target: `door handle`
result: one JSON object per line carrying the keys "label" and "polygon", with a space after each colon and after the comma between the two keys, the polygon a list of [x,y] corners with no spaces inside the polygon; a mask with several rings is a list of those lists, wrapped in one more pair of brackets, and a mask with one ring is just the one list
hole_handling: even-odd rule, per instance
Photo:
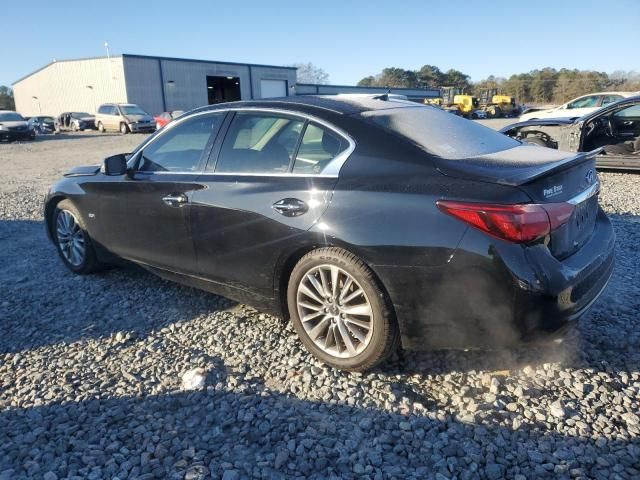
{"label": "door handle", "polygon": [[164,203],[172,207],[180,207],[184,204],[188,202],[187,196],[183,194],[172,194],[163,197],[162,199]]}
{"label": "door handle", "polygon": [[625,126],[631,126],[635,123],[632,121],[624,121],[623,124]]}
{"label": "door handle", "polygon": [[302,215],[308,211],[308,206],[304,201],[294,198],[286,198],[280,200],[272,205],[272,208],[277,212],[284,216],[289,217],[296,217]]}

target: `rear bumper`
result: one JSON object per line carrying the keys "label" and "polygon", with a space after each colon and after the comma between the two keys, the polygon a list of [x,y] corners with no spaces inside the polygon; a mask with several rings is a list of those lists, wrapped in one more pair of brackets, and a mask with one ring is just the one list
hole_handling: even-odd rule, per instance
{"label": "rear bumper", "polygon": [[603,291],[611,276],[614,265],[615,235],[611,224],[605,214],[599,210],[593,234],[581,249],[566,259],[556,260],[545,245],[523,247],[493,239],[474,229],[468,230],[448,264],[435,267],[412,267],[374,266],[392,300],[400,328],[403,347],[409,349],[476,348],[503,348],[556,336],[569,324],[576,321],[585,314]]}

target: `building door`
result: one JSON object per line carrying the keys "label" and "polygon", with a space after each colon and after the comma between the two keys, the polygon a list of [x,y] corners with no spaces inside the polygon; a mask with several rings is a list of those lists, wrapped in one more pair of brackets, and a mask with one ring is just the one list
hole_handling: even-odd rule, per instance
{"label": "building door", "polygon": [[207,83],[208,101],[209,105],[219,103],[237,101],[241,100],[240,83],[239,77],[227,76],[206,76]]}
{"label": "building door", "polygon": [[263,79],[261,82],[261,98],[283,97],[287,96],[287,80],[267,80]]}

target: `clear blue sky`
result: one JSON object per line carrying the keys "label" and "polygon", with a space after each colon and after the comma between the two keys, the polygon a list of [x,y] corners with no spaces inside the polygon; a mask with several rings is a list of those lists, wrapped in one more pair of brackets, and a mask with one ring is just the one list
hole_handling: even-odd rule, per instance
{"label": "clear blue sky", "polygon": [[108,40],[113,54],[130,53],[283,65],[311,61],[329,73],[331,84],[351,84],[388,66],[416,69],[424,64],[436,65],[442,69],[456,68],[479,80],[491,74],[504,76],[546,66],[588,69],[610,72],[617,70],[640,70],[640,0],[610,0],[606,2],[585,0],[455,1],[379,1],[320,0],[313,2],[282,0],[275,1],[135,0],[9,0],[1,2],[0,23],[0,84],[9,84],[52,60],[105,55],[104,42]]}

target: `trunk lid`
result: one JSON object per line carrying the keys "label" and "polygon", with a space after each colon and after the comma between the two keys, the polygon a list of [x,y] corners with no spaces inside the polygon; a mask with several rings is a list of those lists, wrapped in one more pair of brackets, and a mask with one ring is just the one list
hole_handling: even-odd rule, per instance
{"label": "trunk lid", "polygon": [[460,178],[504,185],[510,185],[523,191],[532,199],[533,203],[543,204],[552,203],[571,203],[575,207],[573,213],[566,223],[552,231],[549,240],[549,249],[556,258],[563,258],[575,252],[586,242],[593,232],[598,211],[598,196],[599,183],[595,167],[595,158],[601,149],[589,152],[569,153],[536,146],[523,145],[512,149],[462,160],[436,159],[437,168],[444,174]]}

